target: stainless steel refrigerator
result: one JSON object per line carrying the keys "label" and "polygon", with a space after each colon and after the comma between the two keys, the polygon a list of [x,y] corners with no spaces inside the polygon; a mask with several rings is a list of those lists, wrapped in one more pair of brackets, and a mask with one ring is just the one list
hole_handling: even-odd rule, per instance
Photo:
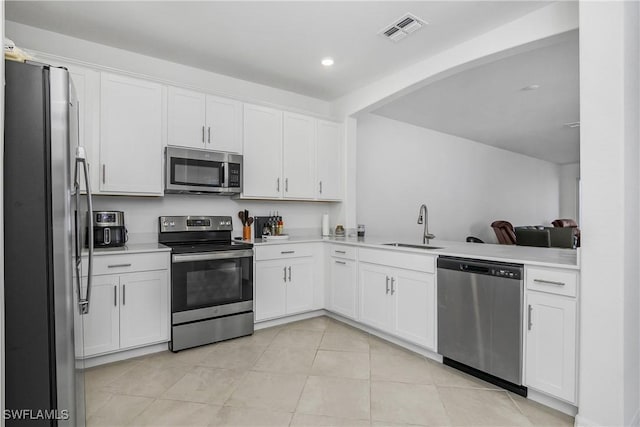
{"label": "stainless steel refrigerator", "polygon": [[[5,62],[4,218],[5,288],[5,383],[6,425],[44,425],[81,426],[85,424],[84,382],[82,313],[90,309],[91,267],[82,272],[80,219],[91,212],[91,196],[84,150],[78,146],[78,103],[66,69],[35,63]],[[88,265],[92,265],[93,252],[91,248]],[[87,284],[80,286],[84,276]]]}

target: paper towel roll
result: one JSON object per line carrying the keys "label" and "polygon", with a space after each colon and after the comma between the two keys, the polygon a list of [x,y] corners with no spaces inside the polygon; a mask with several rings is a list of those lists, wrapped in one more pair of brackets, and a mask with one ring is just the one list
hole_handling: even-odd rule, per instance
{"label": "paper towel roll", "polygon": [[322,236],[330,236],[329,216],[328,213],[324,213],[322,217]]}

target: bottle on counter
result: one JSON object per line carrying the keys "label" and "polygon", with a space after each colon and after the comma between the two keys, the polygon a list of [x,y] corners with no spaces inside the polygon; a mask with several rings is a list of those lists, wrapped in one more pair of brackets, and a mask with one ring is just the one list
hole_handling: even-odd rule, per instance
{"label": "bottle on counter", "polygon": [[282,235],[283,233],[284,223],[282,217],[278,215],[277,218],[277,223],[278,235]]}

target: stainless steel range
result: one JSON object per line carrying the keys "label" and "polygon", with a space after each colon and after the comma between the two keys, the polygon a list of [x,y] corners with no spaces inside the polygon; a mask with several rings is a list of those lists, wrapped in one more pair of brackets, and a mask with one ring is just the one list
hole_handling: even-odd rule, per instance
{"label": "stainless steel range", "polygon": [[159,218],[159,242],[172,248],[171,286],[172,335],[169,349],[175,352],[193,347],[237,337],[252,334],[254,330],[253,295],[253,245],[231,240],[232,224],[231,216],[166,216]]}

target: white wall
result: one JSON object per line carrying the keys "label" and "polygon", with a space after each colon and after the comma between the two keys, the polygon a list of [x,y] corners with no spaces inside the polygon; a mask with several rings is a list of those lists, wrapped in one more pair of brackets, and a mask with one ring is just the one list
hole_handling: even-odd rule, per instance
{"label": "white wall", "polygon": [[559,166],[560,180],[560,188],[559,201],[560,205],[559,218],[567,218],[574,219],[579,225],[579,189],[580,167],[579,163],[573,163]]}
{"label": "white wall", "polygon": [[557,165],[469,140],[370,114],[358,118],[357,141],[357,222],[366,224],[368,234],[416,241],[421,238],[422,226],[416,223],[420,205],[425,202],[429,209],[429,229],[438,239],[462,241],[470,234],[487,242],[496,242],[495,234],[489,225],[495,220],[509,220],[514,226],[548,224],[557,217],[559,210],[559,169]]}
{"label": "white wall", "polygon": [[[35,53],[43,60],[57,60],[121,72],[132,73],[139,77],[146,77],[166,83],[179,85],[235,98],[245,101],[328,118],[329,110],[328,102],[282,90],[119,49],[12,22],[6,21],[7,34],[19,46]],[[228,215],[233,217],[236,234],[241,236],[241,225],[237,217],[238,210],[249,209],[251,215],[265,215],[276,210],[285,218],[285,228],[320,230],[321,214],[329,211],[333,227],[337,222],[341,204],[317,202],[253,202],[232,200],[228,197],[214,197],[187,195],[168,195],[163,198],[123,197],[95,197],[95,209],[125,211],[125,219],[133,241],[147,241],[156,237],[158,229],[157,217],[161,215]]]}
{"label": "white wall", "polygon": [[248,209],[251,216],[266,216],[272,211],[278,211],[285,223],[285,232],[301,233],[314,232],[319,235],[321,228],[321,217],[324,212],[330,213],[331,225],[335,227],[336,217],[333,213],[336,203],[322,202],[286,202],[264,201],[242,201],[234,200],[227,196],[214,196],[169,194],[164,197],[140,197],[98,196],[94,197],[94,210],[120,210],[125,212],[125,221],[132,243],[152,241],[157,238],[158,228],[158,216],[185,215],[225,215],[232,216],[234,229],[233,236],[242,236],[242,226],[237,214],[241,210]]}
{"label": "white wall", "polygon": [[6,33],[17,45],[28,50],[78,61],[87,65],[97,65],[120,71],[127,71],[162,81],[169,84],[174,83],[215,94],[239,99],[243,101],[267,105],[294,111],[328,117],[330,112],[330,106],[328,102],[287,91],[230,77],[156,58],[72,37],[6,20]]}
{"label": "white wall", "polygon": [[579,411],[575,424],[585,426],[608,425],[638,425],[640,421],[640,356],[639,347],[640,321],[638,311],[640,274],[638,261],[640,257],[639,200],[640,132],[638,126],[640,91],[638,87],[640,38],[638,27],[640,6],[638,2],[580,2],[581,168],[581,226],[583,233],[581,253]]}

